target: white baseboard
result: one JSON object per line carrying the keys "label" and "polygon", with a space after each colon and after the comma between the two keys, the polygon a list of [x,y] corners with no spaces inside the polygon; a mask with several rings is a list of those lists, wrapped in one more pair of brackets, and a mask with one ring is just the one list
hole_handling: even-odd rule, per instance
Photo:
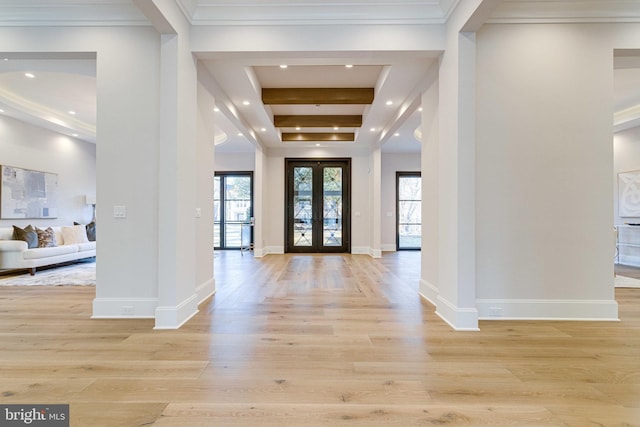
{"label": "white baseboard", "polygon": [[156,320],[154,329],[177,329],[198,313],[198,307],[197,294],[194,294],[176,306],[158,306],[155,311],[155,318]]}
{"label": "white baseboard", "polygon": [[437,306],[437,299],[439,292],[438,287],[425,280],[421,279],[419,283],[419,294],[424,298],[430,303],[435,306]]}
{"label": "white baseboard", "polygon": [[529,299],[525,300],[507,299],[478,299],[475,303],[481,320],[560,320],[593,321],[618,321],[618,303],[614,300],[541,300]]}
{"label": "white baseboard", "polygon": [[436,299],[436,314],[456,331],[479,331],[478,324],[478,312],[476,308],[463,308],[457,307],[439,294]]}
{"label": "white baseboard", "polygon": [[200,285],[196,287],[196,293],[197,297],[198,305],[202,303],[210,297],[215,294],[215,280],[213,277],[208,280]]}
{"label": "white baseboard", "polygon": [[624,255],[619,255],[617,260],[616,261],[620,264],[631,266],[633,266],[640,267],[640,257],[636,256]]}
{"label": "white baseboard", "polygon": [[157,298],[95,298],[93,301],[93,313],[91,317],[96,319],[107,318],[154,318],[158,301]]}

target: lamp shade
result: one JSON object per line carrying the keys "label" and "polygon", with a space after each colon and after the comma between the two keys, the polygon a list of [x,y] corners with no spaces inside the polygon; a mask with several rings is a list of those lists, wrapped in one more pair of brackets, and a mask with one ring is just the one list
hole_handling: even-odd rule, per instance
{"label": "lamp shade", "polygon": [[95,205],[96,203],[96,197],[97,196],[88,194],[84,196],[85,198],[85,204],[90,205]]}

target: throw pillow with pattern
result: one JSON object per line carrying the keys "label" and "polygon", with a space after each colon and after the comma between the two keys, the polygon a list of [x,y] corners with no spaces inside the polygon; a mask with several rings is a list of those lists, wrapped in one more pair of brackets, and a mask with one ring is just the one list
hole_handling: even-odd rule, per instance
{"label": "throw pillow with pattern", "polygon": [[38,248],[53,247],[57,246],[56,238],[53,229],[49,227],[43,230],[36,227],[36,231],[38,236]]}

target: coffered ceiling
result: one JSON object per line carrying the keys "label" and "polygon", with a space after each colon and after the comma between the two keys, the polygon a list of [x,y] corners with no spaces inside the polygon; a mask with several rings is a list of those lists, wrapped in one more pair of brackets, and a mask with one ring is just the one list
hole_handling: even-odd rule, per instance
{"label": "coffered ceiling", "polygon": [[[219,85],[216,140],[226,142],[218,146],[220,150],[236,151],[251,150],[257,143],[270,148],[326,144],[370,147],[380,145],[387,151],[419,151],[420,145],[413,135],[419,124],[419,93],[426,71],[437,59],[435,53],[417,52],[314,53],[271,53],[216,54],[199,53],[198,58]],[[0,108],[8,115],[66,134],[76,134],[78,138],[95,142],[95,58],[71,56],[39,57],[0,53]],[[277,1],[271,0],[176,0],[193,25],[296,24],[311,25],[337,23],[440,24],[446,22],[459,0],[353,0],[343,3],[308,0]],[[33,25],[150,25],[137,6],[147,0],[68,0],[43,2],[39,0],[3,0],[0,4],[0,26]],[[502,0],[488,22],[640,22],[640,1],[620,0]],[[628,125],[633,115],[640,117],[640,66],[628,58],[616,64],[616,107],[627,114],[617,117]],[[24,72],[33,72],[35,78],[26,77]],[[632,52],[627,57],[639,56]]]}

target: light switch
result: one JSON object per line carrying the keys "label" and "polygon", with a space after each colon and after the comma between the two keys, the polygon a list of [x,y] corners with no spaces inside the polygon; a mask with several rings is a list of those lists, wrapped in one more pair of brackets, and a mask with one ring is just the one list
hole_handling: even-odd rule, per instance
{"label": "light switch", "polygon": [[114,205],[113,210],[113,214],[114,218],[125,218],[126,216],[126,206],[120,205]]}
{"label": "light switch", "polygon": [[195,216],[196,218],[200,218],[202,214],[201,209],[202,208],[195,208]]}

